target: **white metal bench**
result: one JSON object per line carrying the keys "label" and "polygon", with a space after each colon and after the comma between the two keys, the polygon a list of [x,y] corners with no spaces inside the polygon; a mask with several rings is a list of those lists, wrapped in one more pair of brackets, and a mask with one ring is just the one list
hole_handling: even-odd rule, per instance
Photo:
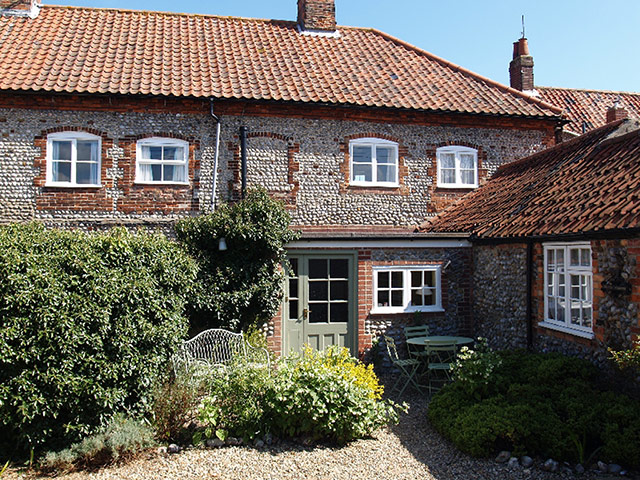
{"label": "white metal bench", "polygon": [[202,332],[191,339],[182,343],[173,359],[173,366],[176,374],[182,371],[187,371],[193,367],[200,365],[223,368],[230,367],[234,361],[242,360],[255,365],[270,366],[270,357],[267,349],[251,346],[242,333],[236,333],[222,329],[210,329]]}

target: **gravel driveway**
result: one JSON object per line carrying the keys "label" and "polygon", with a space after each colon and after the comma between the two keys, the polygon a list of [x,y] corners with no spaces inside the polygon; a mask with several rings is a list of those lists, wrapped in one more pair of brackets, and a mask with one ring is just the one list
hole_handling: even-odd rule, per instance
{"label": "gravel driveway", "polygon": [[[460,453],[434,431],[426,419],[427,404],[421,397],[404,395],[410,406],[409,414],[402,415],[399,425],[379,430],[373,438],[356,441],[343,448],[308,447],[282,442],[269,447],[257,448],[246,446],[225,447],[218,449],[191,449],[172,455],[150,452],[129,463],[89,473],[75,473],[57,477],[62,480],[79,480],[83,479],[102,480],[112,479],[151,480],[161,479],[190,480],[218,479],[231,480],[404,480],[415,479],[434,480],[496,480],[513,479],[554,480],[574,477],[568,474],[542,472],[537,466],[529,470],[520,467],[510,468],[490,460],[479,460]],[[13,471],[5,478],[12,479],[35,477]],[[601,475],[586,474],[575,477],[586,480],[608,478]]]}

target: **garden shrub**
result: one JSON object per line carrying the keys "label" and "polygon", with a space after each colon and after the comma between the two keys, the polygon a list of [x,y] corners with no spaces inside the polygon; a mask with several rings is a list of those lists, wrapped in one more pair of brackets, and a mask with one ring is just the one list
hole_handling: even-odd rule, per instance
{"label": "garden shrub", "polygon": [[[216,327],[226,328],[234,331],[245,330],[250,326],[270,320],[279,308],[282,296],[283,275],[280,266],[286,257],[285,244],[297,238],[297,234],[289,229],[290,217],[282,203],[272,198],[263,190],[253,190],[248,193],[246,199],[233,204],[221,205],[214,213],[180,220],[176,226],[177,237],[187,250],[199,263],[199,278],[191,300],[190,313],[192,321],[202,329]],[[219,251],[219,238],[225,238],[227,250]]]}
{"label": "garden shrub", "polygon": [[266,369],[247,366],[232,369],[211,378],[211,392],[202,402],[199,409],[199,420],[203,429],[193,438],[196,442],[205,438],[217,437],[224,440],[228,436],[250,439],[266,433],[272,433],[282,438],[305,437],[318,441],[328,441],[343,443],[369,435],[379,427],[391,422],[397,422],[399,406],[390,401],[382,400],[383,387],[379,383],[371,366],[366,366],[350,356],[346,348],[332,347],[323,352],[316,352],[308,348],[302,355],[292,354],[280,360],[270,374]]}
{"label": "garden shrub", "polygon": [[115,229],[105,234],[91,234],[75,231],[48,230],[37,223],[23,225],[12,225],[0,228],[0,441],[6,443],[2,448],[20,447],[22,451],[63,448],[107,424],[116,412],[126,410],[140,412],[148,409],[153,385],[163,374],[175,349],[186,334],[188,324],[183,312],[196,274],[195,264],[178,246],[161,235],[131,234],[123,229]]}
{"label": "garden shrub", "polygon": [[258,366],[239,361],[230,368],[224,369],[209,377],[209,395],[203,398],[198,409],[198,420],[203,429],[194,436],[194,444],[201,440],[216,437],[224,441],[228,437],[237,437],[249,440],[268,431],[270,422],[265,413],[267,393],[271,387],[271,378],[269,369],[265,366]]}
{"label": "garden shrub", "polygon": [[378,428],[391,422],[397,422],[397,407],[393,402],[382,400],[383,387],[379,383],[371,365],[366,366],[350,356],[347,348],[331,347],[323,352],[317,352],[307,348],[300,357],[292,356],[281,364],[274,379],[273,388],[269,395],[269,415],[274,433],[283,436],[308,436],[316,440],[328,440],[343,443],[369,435]]}
{"label": "garden shrub", "polygon": [[80,442],[72,445],[67,449],[57,452],[47,452],[41,465],[42,470],[62,472],[77,469],[95,468],[133,455],[145,449],[154,445],[153,433],[150,427],[144,422],[127,418],[121,415],[116,415],[105,431],[87,437]]}
{"label": "garden shrub", "polygon": [[[428,416],[435,428],[462,450],[475,456],[487,456],[505,448],[517,454],[539,455],[568,461],[585,462],[595,451],[604,461],[620,463],[634,468],[640,466],[640,404],[621,394],[600,391],[595,386],[597,370],[587,361],[558,354],[536,354],[519,351],[493,353],[487,352],[470,355],[469,372],[463,360],[457,367],[456,377],[462,379],[444,387],[429,404]],[[488,378],[478,374],[478,365],[494,365]],[[498,361],[490,360],[497,354]]]}

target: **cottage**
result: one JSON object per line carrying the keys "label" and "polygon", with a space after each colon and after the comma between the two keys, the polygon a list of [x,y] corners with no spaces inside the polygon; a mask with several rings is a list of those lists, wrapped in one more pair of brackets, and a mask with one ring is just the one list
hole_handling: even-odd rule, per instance
{"label": "cottage", "polygon": [[563,122],[560,109],[471,72],[374,29],[336,26],[334,0],[298,0],[298,21],[265,20],[112,9],[42,5],[33,0],[0,0],[0,222],[38,220],[55,227],[98,229],[114,225],[143,226],[169,231],[177,219],[214,210],[220,202],[240,199],[246,187],[261,186],[285,202],[302,237],[288,247],[291,262],[283,311],[270,325],[270,341],[275,351],[288,351],[308,342],[318,348],[335,343],[349,347],[354,354],[363,352],[380,331],[392,331],[418,315],[442,332],[472,333],[471,244],[459,235],[414,232],[416,225],[487,181],[498,167],[553,145]]}
{"label": "cottage", "polygon": [[565,143],[500,168],[487,184],[471,193],[456,205],[421,227],[422,232],[443,233],[459,232],[473,245],[474,322],[477,333],[488,338],[491,344],[499,348],[528,347],[543,351],[554,350],[589,358],[596,363],[605,363],[608,346],[617,349],[630,348],[640,331],[640,122],[627,119],[610,123]]}

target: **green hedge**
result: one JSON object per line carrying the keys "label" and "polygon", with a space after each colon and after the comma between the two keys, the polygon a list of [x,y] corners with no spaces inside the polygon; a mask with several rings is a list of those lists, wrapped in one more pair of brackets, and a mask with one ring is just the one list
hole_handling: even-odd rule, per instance
{"label": "green hedge", "polygon": [[166,370],[170,355],[186,334],[188,324],[183,312],[196,276],[196,265],[176,244],[159,235],[131,234],[123,229],[115,229],[107,234],[87,234],[76,231],[47,230],[38,223],[0,227],[0,442],[5,441],[4,448],[41,449],[44,444],[48,450],[66,446],[108,423],[115,413],[124,409],[145,411],[151,391],[151,386]]}
{"label": "green hedge", "polygon": [[458,373],[461,379],[450,384],[435,396],[429,406],[428,416],[432,424],[461,450],[476,456],[489,456],[502,449],[510,450],[517,454],[539,455],[569,461],[585,463],[594,452],[594,457],[636,468],[640,465],[640,403],[623,395],[598,390],[594,384],[598,372],[589,362],[556,354],[534,354],[523,351],[499,352],[497,362],[493,362],[493,371],[485,381],[471,380],[471,376]]}

